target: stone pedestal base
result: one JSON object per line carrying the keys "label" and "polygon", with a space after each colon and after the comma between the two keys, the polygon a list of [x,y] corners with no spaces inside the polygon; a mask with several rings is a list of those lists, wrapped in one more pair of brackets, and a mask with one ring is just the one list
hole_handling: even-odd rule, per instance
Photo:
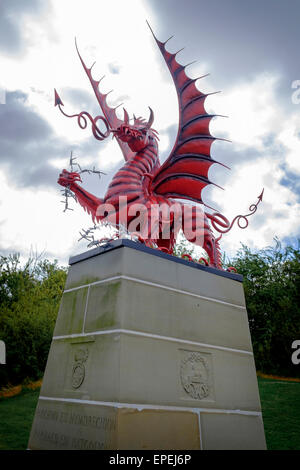
{"label": "stone pedestal base", "polygon": [[71,258],[69,272],[58,316],[29,443],[29,449],[167,449],[266,449],[256,375],[241,277],[178,259],[124,239]]}

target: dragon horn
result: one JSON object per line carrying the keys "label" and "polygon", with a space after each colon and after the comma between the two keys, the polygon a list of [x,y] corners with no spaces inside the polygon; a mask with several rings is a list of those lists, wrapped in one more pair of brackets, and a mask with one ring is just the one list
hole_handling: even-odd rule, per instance
{"label": "dragon horn", "polygon": [[124,114],[124,122],[126,125],[129,124],[129,116],[125,108],[123,108]]}
{"label": "dragon horn", "polygon": [[145,127],[146,129],[150,129],[153,123],[154,119],[154,115],[153,110],[149,107],[150,112],[150,116],[148,122]]}

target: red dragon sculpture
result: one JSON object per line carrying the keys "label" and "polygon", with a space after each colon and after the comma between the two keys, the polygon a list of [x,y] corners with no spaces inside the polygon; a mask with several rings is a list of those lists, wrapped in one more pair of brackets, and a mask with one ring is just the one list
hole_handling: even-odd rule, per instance
{"label": "red dragon sculpture", "polygon": [[[185,71],[186,66],[179,64],[176,59],[176,53],[171,53],[166,50],[166,42],[159,41],[152,33],[172,76],[177,91],[179,106],[179,121],[177,137],[171,153],[164,163],[160,164],[158,153],[158,133],[152,128],[154,114],[151,108],[148,123],[143,119],[134,117],[133,123],[130,123],[129,115],[124,108],[124,120],[118,118],[115,108],[111,108],[107,103],[107,94],[103,94],[99,89],[100,80],[94,80],[91,71],[93,66],[88,68],[80,55],[76,44],[77,52],[104,115],[93,118],[85,111],[75,115],[68,115],[62,109],[63,104],[55,89],[55,103],[64,115],[71,117],[77,117],[79,126],[86,129],[88,118],[92,125],[93,134],[97,140],[102,140],[112,133],[120,146],[126,162],[113,178],[103,199],[98,198],[83,189],[78,183],[81,179],[79,173],[63,170],[57,182],[72,191],[78,201],[91,215],[95,222],[110,220],[109,210],[99,211],[99,208],[112,207],[116,217],[115,221],[117,225],[126,220],[128,230],[137,217],[136,212],[131,211],[132,206],[138,204],[146,209],[146,221],[150,221],[151,207],[172,207],[177,200],[176,211],[170,211],[167,218],[159,210],[155,233],[153,236],[153,223],[148,224],[147,232],[138,238],[149,246],[154,246],[168,253],[172,253],[179,229],[182,229],[188,240],[202,246],[208,254],[210,266],[222,269],[219,241],[223,233],[228,232],[236,220],[240,228],[246,228],[248,221],[247,217],[255,212],[263,194],[259,195],[258,202],[249,207],[250,214],[236,216],[231,223],[223,215],[215,212],[211,214],[203,210],[202,190],[211,182],[208,177],[208,171],[212,164],[217,163],[211,156],[211,145],[216,140],[222,140],[211,135],[209,128],[210,121],[215,116],[206,112],[204,105],[207,94],[202,93],[196,86],[196,79],[189,78]],[[189,213],[183,217],[183,212],[188,206],[179,200],[189,200],[197,204],[189,205]],[[100,120],[106,127],[106,132],[101,131],[97,124]],[[214,236],[212,228],[221,234],[218,239]],[[181,225],[177,224],[178,219],[182,221]],[[166,236],[166,225],[169,231]]]}

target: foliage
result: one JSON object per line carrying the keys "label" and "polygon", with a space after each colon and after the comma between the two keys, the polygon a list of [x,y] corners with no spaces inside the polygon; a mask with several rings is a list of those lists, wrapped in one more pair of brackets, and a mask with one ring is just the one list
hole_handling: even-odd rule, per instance
{"label": "foliage", "polygon": [[37,379],[42,376],[46,363],[58,309],[66,278],[66,269],[58,266],[56,261],[52,262],[37,256],[31,257],[22,265],[19,253],[6,256],[0,256],[0,339],[6,343],[6,365],[0,367],[0,386],[19,383],[27,379]]}
{"label": "foliage", "polygon": [[266,248],[256,252],[243,245],[233,260],[229,264],[235,267],[238,273],[243,275],[246,301],[255,360],[257,369],[270,373],[280,373],[284,375],[295,375],[300,376],[299,366],[293,365],[291,359],[292,351],[291,346],[293,341],[300,338],[300,242],[296,248],[291,246],[282,247],[281,243],[275,238],[275,246]]}

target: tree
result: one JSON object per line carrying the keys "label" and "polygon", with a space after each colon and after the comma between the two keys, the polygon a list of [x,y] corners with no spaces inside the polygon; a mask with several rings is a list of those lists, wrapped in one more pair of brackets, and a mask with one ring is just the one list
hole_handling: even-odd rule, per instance
{"label": "tree", "polygon": [[244,278],[243,282],[255,359],[257,368],[265,372],[287,374],[300,375],[300,371],[291,362],[292,351],[291,346],[293,341],[300,338],[300,241],[296,248],[291,246],[283,247],[279,240],[275,238],[275,246],[266,248],[255,252],[243,245],[231,263]]}
{"label": "tree", "polygon": [[59,267],[56,261],[52,262],[46,259],[42,260],[39,256],[31,257],[22,265],[19,254],[12,254],[8,256],[0,256],[0,339],[6,342],[6,365],[0,368],[0,385],[15,384],[19,383],[26,379],[36,379],[41,377],[45,367],[57,314],[66,278],[66,268]]}

